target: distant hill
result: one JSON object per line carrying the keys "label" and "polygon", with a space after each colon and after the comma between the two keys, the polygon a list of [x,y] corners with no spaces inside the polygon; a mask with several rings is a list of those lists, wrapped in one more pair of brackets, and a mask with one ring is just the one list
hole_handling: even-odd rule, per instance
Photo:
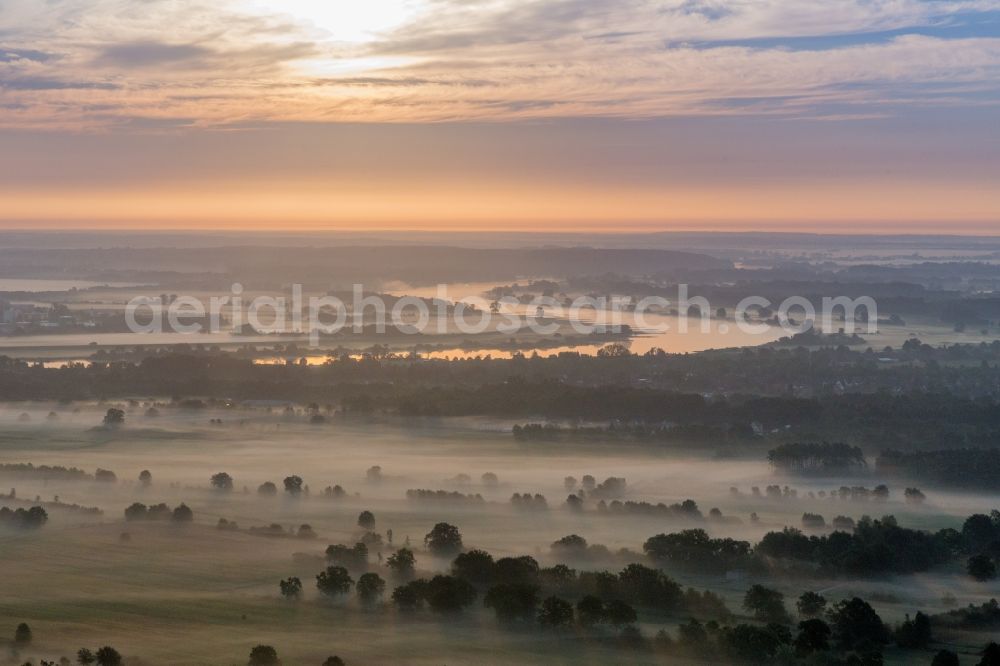
{"label": "distant hill", "polygon": [[319,283],[385,280],[396,280],[424,284],[448,281],[505,281],[528,277],[564,277],[610,273],[636,275],[656,273],[683,275],[684,271],[732,268],[732,262],[697,253],[649,249],[608,249],[584,247],[553,247],[518,249],[479,249],[445,246],[392,246],[354,245],[350,246],[299,247],[238,246],[193,248],[162,248],[16,249],[0,250],[0,261],[6,277],[52,277],[134,282],[169,280],[170,276],[200,275],[222,281]]}

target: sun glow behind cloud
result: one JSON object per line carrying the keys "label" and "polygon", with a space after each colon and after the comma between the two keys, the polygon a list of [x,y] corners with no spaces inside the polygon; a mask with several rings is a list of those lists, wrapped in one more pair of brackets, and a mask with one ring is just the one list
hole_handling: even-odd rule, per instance
{"label": "sun glow behind cloud", "polygon": [[418,15],[426,9],[425,3],[417,0],[250,0],[246,3],[246,10],[253,14],[274,16],[286,15],[295,21],[307,24],[326,34],[330,40],[357,44],[370,42]]}

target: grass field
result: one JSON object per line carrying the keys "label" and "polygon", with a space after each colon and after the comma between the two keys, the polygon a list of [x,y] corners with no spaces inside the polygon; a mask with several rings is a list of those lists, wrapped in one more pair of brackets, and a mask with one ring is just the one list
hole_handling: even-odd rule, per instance
{"label": "grass field", "polygon": [[[2,487],[16,487],[18,499],[0,503],[26,505],[35,498],[102,507],[102,517],[52,507],[48,525],[35,532],[0,532],[0,558],[4,572],[0,601],[0,637],[12,636],[17,622],[28,622],[35,634],[34,646],[8,661],[19,666],[29,657],[52,658],[109,643],[140,664],[243,664],[251,647],[259,643],[275,645],[286,664],[317,664],[336,653],[352,664],[554,664],[663,663],[653,652],[626,652],[581,634],[500,629],[491,612],[481,609],[443,620],[425,610],[409,617],[390,608],[364,609],[353,600],[336,603],[320,598],[313,584],[327,543],[354,543],[361,533],[355,522],[361,509],[374,511],[380,533],[392,528],[397,547],[408,539],[417,552],[418,570],[429,575],[448,566],[423,551],[422,536],[441,519],[459,526],[467,547],[485,548],[496,556],[530,554],[544,565],[555,563],[548,546],[564,534],[579,534],[612,550],[610,558],[575,567],[619,568],[630,557],[612,555],[618,548],[640,553],[645,538],[696,525],[655,516],[574,513],[563,508],[565,475],[625,476],[629,499],[671,503],[693,497],[705,512],[715,506],[734,521],[702,524],[714,535],[756,540],[766,531],[798,523],[804,510],[832,516],[893,513],[905,527],[958,527],[969,512],[990,510],[987,498],[929,492],[928,507],[914,508],[894,499],[882,504],[807,499],[780,501],[749,497],[750,486],[779,482],[755,453],[746,459],[717,460],[686,453],[625,448],[526,445],[482,421],[429,421],[411,428],[372,424],[309,426],[260,412],[174,413],[152,423],[129,417],[132,424],[116,434],[89,430],[100,413],[96,405],[64,414],[54,423],[43,418],[52,405],[15,405],[0,412],[0,461],[114,469],[118,484],[1,479]],[[946,611],[941,597],[950,592],[962,605],[1000,596],[1000,585],[974,583],[955,568],[881,581],[769,580],[791,600],[806,589],[820,589],[833,601],[856,594],[870,600],[887,622],[900,622],[906,613]],[[134,501],[186,503],[194,510],[194,524],[125,523],[122,510]],[[683,584],[717,591],[738,614],[743,593],[755,581],[670,571]],[[258,497],[254,489],[264,481],[280,482],[288,474],[301,474],[312,493],[300,499]],[[407,488],[445,489],[484,495],[484,505],[407,501]],[[292,528],[308,522],[318,534],[317,540],[253,536],[245,528],[273,523]],[[549,499],[549,511],[517,512],[507,502],[513,492],[540,492]],[[299,604],[281,600],[276,582],[292,574],[303,579],[307,592]],[[682,619],[642,615],[639,624],[648,637]],[[211,491],[208,476],[225,470],[236,479],[233,493]],[[349,495],[336,501],[320,497],[321,488],[340,483]],[[796,483],[802,494],[850,480]],[[143,489],[135,480],[142,469],[153,471],[154,486]],[[216,530],[219,517],[239,522],[239,533]],[[985,641],[983,636],[948,637],[970,648]],[[486,471],[498,474],[499,486],[487,487],[478,478]],[[382,482],[366,482],[366,470],[381,464]],[[911,657],[889,651],[887,663],[906,663]],[[28,409],[32,422],[18,423],[15,416]],[[759,513],[760,523],[748,521],[750,511]],[[372,556],[372,568],[389,577]],[[741,496],[730,495],[729,486],[740,487]],[[207,425],[218,416],[224,426]]]}

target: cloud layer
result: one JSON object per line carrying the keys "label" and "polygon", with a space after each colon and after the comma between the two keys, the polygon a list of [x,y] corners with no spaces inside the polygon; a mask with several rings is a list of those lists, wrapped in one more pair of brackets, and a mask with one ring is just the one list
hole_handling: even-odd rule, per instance
{"label": "cloud layer", "polygon": [[0,128],[91,129],[128,126],[146,131],[187,125],[222,127],[279,121],[366,121],[412,122],[596,116],[630,118],[683,116],[754,115],[837,120],[891,116],[911,107],[974,107],[997,104],[1000,93],[1000,0],[395,0],[399,16],[360,16],[351,32],[343,6],[326,21],[316,11],[288,13],[282,2],[162,0],[7,0],[0,4]]}

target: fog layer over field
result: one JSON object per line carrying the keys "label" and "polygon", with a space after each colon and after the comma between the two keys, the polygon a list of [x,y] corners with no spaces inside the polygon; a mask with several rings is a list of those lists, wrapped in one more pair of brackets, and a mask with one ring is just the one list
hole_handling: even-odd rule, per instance
{"label": "fog layer over field", "polygon": [[[758,450],[737,458],[612,442],[601,444],[516,442],[505,423],[480,420],[422,420],[399,424],[337,419],[311,425],[302,409],[235,408],[223,410],[162,408],[147,416],[145,404],[129,408],[122,429],[95,428],[108,405],[6,404],[0,412],[2,462],[111,470],[118,480],[106,482],[5,473],[0,482],[17,493],[0,504],[26,506],[38,500],[48,507],[50,523],[36,534],[0,533],[0,545],[11,576],[0,609],[5,617],[26,618],[38,633],[40,654],[70,653],[81,645],[108,641],[153,663],[240,663],[250,645],[271,642],[286,656],[319,663],[321,656],[335,651],[357,663],[380,663],[412,642],[416,650],[413,663],[477,663],[495,640],[517,660],[598,663],[602,650],[579,651],[557,641],[498,633],[491,618],[478,613],[449,625],[380,615],[371,619],[318,599],[312,584],[328,544],[354,544],[364,532],[356,523],[361,510],[373,511],[385,555],[408,543],[416,551],[418,572],[445,571],[450,563],[425,552],[422,538],[437,522],[446,521],[460,528],[466,548],[483,548],[496,556],[532,554],[543,566],[564,561],[580,569],[620,569],[624,562],[643,561],[642,544],[650,536],[695,527],[756,543],[766,532],[800,524],[804,511],[832,517],[893,514],[906,527],[960,527],[965,515],[990,508],[990,498],[930,491],[922,508],[903,503],[901,487],[893,487],[888,502],[861,502],[808,495],[848,485],[876,485],[876,478],[790,480],[776,477]],[[957,571],[883,581],[771,581],[791,598],[810,587],[825,586],[831,599],[862,592],[875,600],[884,619],[896,621],[915,608],[939,611],[946,591],[964,602],[979,602],[1000,592],[996,583],[975,584]],[[588,473],[600,484],[608,477],[625,478],[625,488],[609,490],[604,500],[674,504],[692,498],[705,518],[597,509],[598,490],[579,512],[566,507],[566,476],[580,484]],[[124,509],[135,502],[189,506],[194,512],[193,525],[123,522]],[[684,584],[715,590],[735,612],[750,581],[744,577],[667,572]],[[289,606],[277,597],[277,580],[300,575],[315,612]],[[550,551],[552,542],[572,533],[605,547],[571,559]],[[548,507],[520,508],[510,502],[513,493],[543,494]],[[460,492],[462,500],[407,498],[407,490]],[[308,489],[296,498],[282,490],[284,477],[299,475]],[[209,478],[220,471],[234,478],[231,492],[212,489]],[[764,487],[774,484],[795,488],[798,497],[768,498]],[[286,534],[269,538],[248,531],[278,524]],[[270,480],[278,487],[275,496],[260,496],[257,487]],[[219,518],[237,522],[237,531],[216,530]],[[318,537],[291,537],[306,523]],[[370,551],[372,568],[383,561],[377,546]],[[137,481],[143,469],[153,474],[150,486]],[[340,498],[323,493],[338,484],[345,492]],[[642,627],[653,633],[668,622]],[[99,507],[99,516],[79,507]]]}

